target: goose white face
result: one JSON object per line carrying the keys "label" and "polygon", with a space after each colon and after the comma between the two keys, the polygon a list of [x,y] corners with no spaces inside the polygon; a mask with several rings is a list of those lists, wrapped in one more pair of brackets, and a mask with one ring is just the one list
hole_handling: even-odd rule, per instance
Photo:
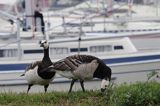
{"label": "goose white face", "polygon": [[107,86],[108,88],[109,85],[109,81],[104,79],[103,79],[101,83],[101,91],[104,92]]}
{"label": "goose white face", "polygon": [[47,41],[48,40],[42,40],[39,42],[41,44],[39,45],[45,49],[48,49],[49,45]]}

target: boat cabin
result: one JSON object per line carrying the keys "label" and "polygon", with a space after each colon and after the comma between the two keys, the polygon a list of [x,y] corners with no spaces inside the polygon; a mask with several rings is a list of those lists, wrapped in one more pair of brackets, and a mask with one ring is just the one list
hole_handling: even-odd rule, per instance
{"label": "boat cabin", "polygon": [[[77,54],[88,54],[96,56],[105,56],[116,55],[132,53],[137,51],[133,44],[132,43],[129,38],[125,37],[125,38],[99,39],[94,39],[90,40],[88,39],[83,39],[80,41],[74,40],[70,38],[70,39],[61,40],[63,39],[55,40],[53,40],[49,42],[50,44],[50,57],[53,59],[60,59],[70,55]],[[43,54],[43,49],[40,47],[39,46],[38,42],[36,43],[21,43],[21,51],[20,49],[21,59],[24,60],[37,60],[42,58]],[[13,59],[17,60],[18,54],[17,44],[12,44],[5,47],[1,47],[0,52],[0,60],[9,60]]]}

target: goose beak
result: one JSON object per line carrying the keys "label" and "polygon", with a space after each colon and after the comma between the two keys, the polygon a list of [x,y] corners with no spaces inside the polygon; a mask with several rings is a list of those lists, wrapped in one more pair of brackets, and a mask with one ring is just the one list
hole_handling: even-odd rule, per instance
{"label": "goose beak", "polygon": [[43,45],[41,41],[39,41],[39,42],[40,47],[44,46]]}
{"label": "goose beak", "polygon": [[40,43],[40,47],[43,47],[45,45],[42,43]]}
{"label": "goose beak", "polygon": [[104,92],[106,89],[107,88],[101,88],[101,92]]}
{"label": "goose beak", "polygon": [[21,74],[23,75],[19,75],[21,76],[25,76],[25,74]]}

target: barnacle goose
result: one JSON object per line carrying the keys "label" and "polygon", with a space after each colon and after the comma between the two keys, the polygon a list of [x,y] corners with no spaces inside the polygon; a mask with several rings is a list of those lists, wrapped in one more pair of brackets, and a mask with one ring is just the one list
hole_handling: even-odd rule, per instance
{"label": "barnacle goose", "polygon": [[112,72],[110,67],[106,66],[106,65],[103,61],[96,57],[89,55],[72,55],[54,63],[53,62],[53,67],[54,71],[55,71],[62,76],[66,77],[67,78],[72,79],[69,91],[70,93],[72,90],[72,86],[73,88],[74,83],[76,80],[80,80],[80,84],[82,88],[83,91],[85,91],[84,84],[83,84],[85,80],[89,80],[95,78],[97,78],[102,79],[101,86],[101,91],[104,92],[107,86],[108,86],[111,79],[111,76]]}
{"label": "barnacle goose", "polygon": [[51,66],[52,66],[53,63],[51,61],[49,55],[49,45],[47,41],[45,40],[43,40],[39,42],[41,47],[43,47],[44,51],[44,55],[42,61],[38,61],[34,62],[27,66],[27,67],[24,74],[23,74],[20,76],[24,76],[28,83],[28,88],[27,93],[28,93],[32,85],[36,84],[43,85],[44,85],[44,88],[45,92],[46,92],[50,82],[53,80],[56,73],[53,70],[51,73],[52,68],[48,67]]}

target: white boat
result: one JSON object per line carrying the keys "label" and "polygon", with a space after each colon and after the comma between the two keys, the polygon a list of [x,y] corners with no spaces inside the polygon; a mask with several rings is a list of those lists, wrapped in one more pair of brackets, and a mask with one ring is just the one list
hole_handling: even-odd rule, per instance
{"label": "white boat", "polygon": [[[79,53],[80,54],[87,54],[96,56],[101,59],[106,63],[106,65],[110,66],[113,72],[113,77],[117,79],[116,81],[123,80],[123,82],[131,81],[125,77],[120,77],[128,73],[131,74],[127,77],[134,77],[131,75],[138,75],[141,73],[145,73],[140,77],[143,79],[135,79],[140,81],[146,79],[146,76],[147,72],[150,72],[154,70],[158,70],[159,69],[160,57],[160,51],[156,50],[148,51],[146,50],[142,51],[138,51],[128,37],[116,38],[107,38],[103,36],[101,37],[97,37],[93,36],[95,37],[82,37],[80,41],[78,41],[79,38],[58,39],[49,41],[50,45],[50,56],[53,62],[71,55]],[[4,47],[3,48],[1,43],[0,46],[1,46],[0,53],[0,84],[1,86],[6,85],[15,85],[19,84],[22,85],[27,83],[25,79],[19,76],[24,72],[24,71],[27,65],[34,61],[42,59],[43,55],[43,49],[39,47],[38,41],[32,42],[33,41],[29,42],[23,41],[21,43],[20,58],[18,54],[17,44],[12,44]],[[65,78],[58,75],[57,76],[53,82],[57,83],[70,81],[71,80]]]}
{"label": "white boat", "polygon": [[[106,65],[110,66],[113,71],[113,75],[112,77],[117,83],[124,82],[147,81],[147,73],[153,71],[159,71],[160,55],[160,49],[155,48],[151,47],[145,48],[141,48],[142,46],[145,47],[149,40],[151,34],[157,34],[159,38],[159,28],[153,29],[148,28],[147,30],[141,30],[138,28],[134,30],[122,31],[123,33],[118,32],[118,33],[113,32],[108,34],[104,33],[102,35],[99,33],[85,33],[85,36],[81,36],[81,40],[79,37],[75,36],[71,38],[66,36],[65,39],[54,39],[49,40],[50,44],[50,56],[53,62],[71,55],[76,54],[86,54],[93,55],[103,60],[106,64]],[[29,39],[32,37],[32,32],[26,35],[22,33],[18,37],[16,41],[14,38],[10,39],[10,37],[5,41],[1,40],[0,47],[0,86],[23,85],[27,84],[27,82],[24,78],[19,76],[24,72],[27,65],[34,61],[42,59],[43,54],[43,50],[39,47],[38,40]],[[53,83],[61,83],[71,81],[63,77],[57,75]],[[152,45],[152,46],[157,45],[157,42]],[[156,41],[156,37],[152,42]],[[143,37],[145,34],[145,39],[145,41]],[[139,39],[134,40],[135,37]],[[64,32],[61,29],[60,32]],[[42,38],[37,38],[40,39]]]}

